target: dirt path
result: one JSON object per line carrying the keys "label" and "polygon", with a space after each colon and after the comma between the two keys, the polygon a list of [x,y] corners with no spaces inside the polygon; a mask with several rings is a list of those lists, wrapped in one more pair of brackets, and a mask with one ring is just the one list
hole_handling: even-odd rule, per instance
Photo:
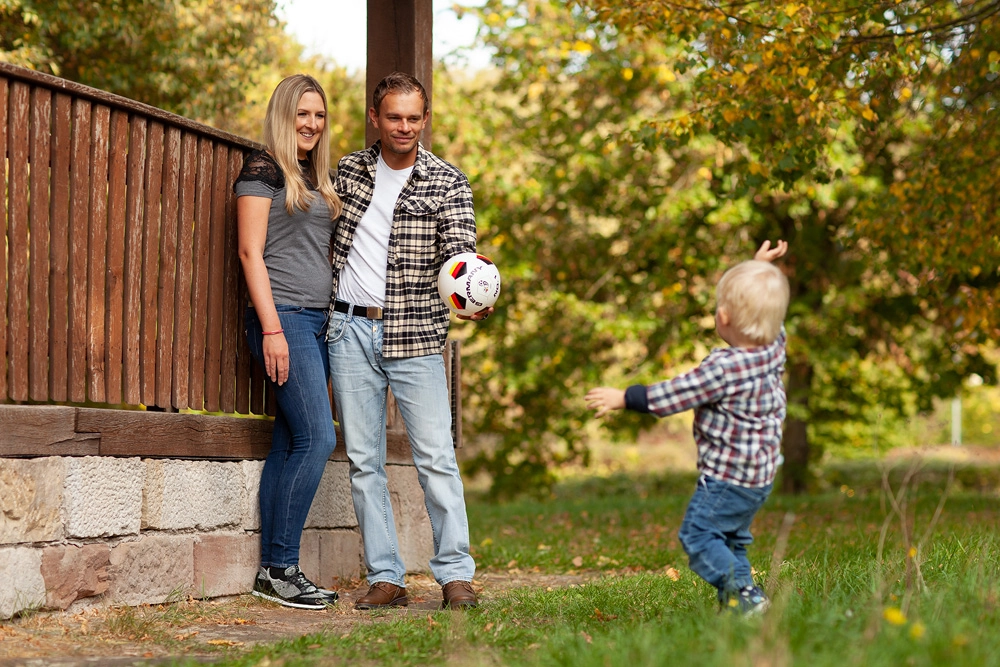
{"label": "dirt path", "polygon": [[[337,588],[342,598],[335,607],[325,611],[293,610],[246,595],[220,601],[200,601],[191,599],[172,604],[131,608],[97,607],[76,613],[40,613],[0,623],[0,667],[28,666],[75,667],[86,665],[114,665],[153,664],[171,656],[210,660],[232,652],[241,652],[257,644],[270,643],[316,633],[345,634],[359,624],[382,622],[403,616],[427,615],[438,610],[441,602],[440,587],[429,577],[417,575],[407,578],[410,607],[384,612],[360,612],[353,609],[353,602],[368,589],[358,580]],[[523,587],[563,587],[593,580],[601,575],[545,575],[515,571],[481,574],[473,581],[483,603],[505,590]]]}

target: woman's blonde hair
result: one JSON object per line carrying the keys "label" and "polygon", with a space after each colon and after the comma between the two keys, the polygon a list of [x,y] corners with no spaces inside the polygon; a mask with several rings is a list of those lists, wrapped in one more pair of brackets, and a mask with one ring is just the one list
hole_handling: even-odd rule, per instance
{"label": "woman's blonde hair", "polygon": [[[299,167],[297,147],[296,121],[299,102],[305,93],[315,92],[323,99],[324,113],[328,111],[326,94],[316,79],[305,74],[296,74],[283,79],[276,87],[269,101],[264,121],[263,138],[265,143],[283,172],[286,186],[286,209],[291,216],[295,209],[306,210],[312,202],[314,196],[309,189]],[[329,123],[325,122],[319,140],[307,156],[312,181],[327,203],[332,219],[337,219],[341,209],[341,201],[335,191],[330,176]]]}
{"label": "woman's blonde hair", "polygon": [[717,308],[723,308],[729,316],[735,330],[756,345],[768,345],[778,337],[787,311],[790,295],[789,285],[786,276],[770,262],[748,259],[725,272],[716,289]]}

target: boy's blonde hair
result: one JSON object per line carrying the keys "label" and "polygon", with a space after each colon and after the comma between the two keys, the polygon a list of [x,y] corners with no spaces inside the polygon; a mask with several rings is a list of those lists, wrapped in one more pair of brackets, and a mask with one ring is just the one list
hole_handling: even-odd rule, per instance
{"label": "boy's blonde hair", "polygon": [[721,278],[716,288],[717,308],[723,308],[729,316],[735,331],[757,345],[768,345],[778,337],[785,317],[790,297],[790,289],[786,276],[770,262],[749,259],[729,269]]}

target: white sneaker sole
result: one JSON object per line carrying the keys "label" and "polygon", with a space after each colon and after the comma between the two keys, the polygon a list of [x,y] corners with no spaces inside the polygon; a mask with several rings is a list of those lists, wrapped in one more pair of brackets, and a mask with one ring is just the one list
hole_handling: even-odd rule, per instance
{"label": "white sneaker sole", "polygon": [[259,591],[255,590],[251,592],[252,595],[287,607],[308,610],[323,610],[327,609],[329,605],[323,602],[309,603],[297,602],[276,596],[269,595]]}

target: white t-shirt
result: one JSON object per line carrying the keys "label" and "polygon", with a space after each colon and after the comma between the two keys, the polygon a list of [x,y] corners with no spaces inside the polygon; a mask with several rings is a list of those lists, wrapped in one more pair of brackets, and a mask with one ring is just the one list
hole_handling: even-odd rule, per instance
{"label": "white t-shirt", "polygon": [[358,224],[345,265],[340,274],[337,299],[356,305],[384,307],[389,238],[391,233],[395,206],[400,194],[412,171],[413,166],[398,171],[390,168],[379,153],[372,201]]}

